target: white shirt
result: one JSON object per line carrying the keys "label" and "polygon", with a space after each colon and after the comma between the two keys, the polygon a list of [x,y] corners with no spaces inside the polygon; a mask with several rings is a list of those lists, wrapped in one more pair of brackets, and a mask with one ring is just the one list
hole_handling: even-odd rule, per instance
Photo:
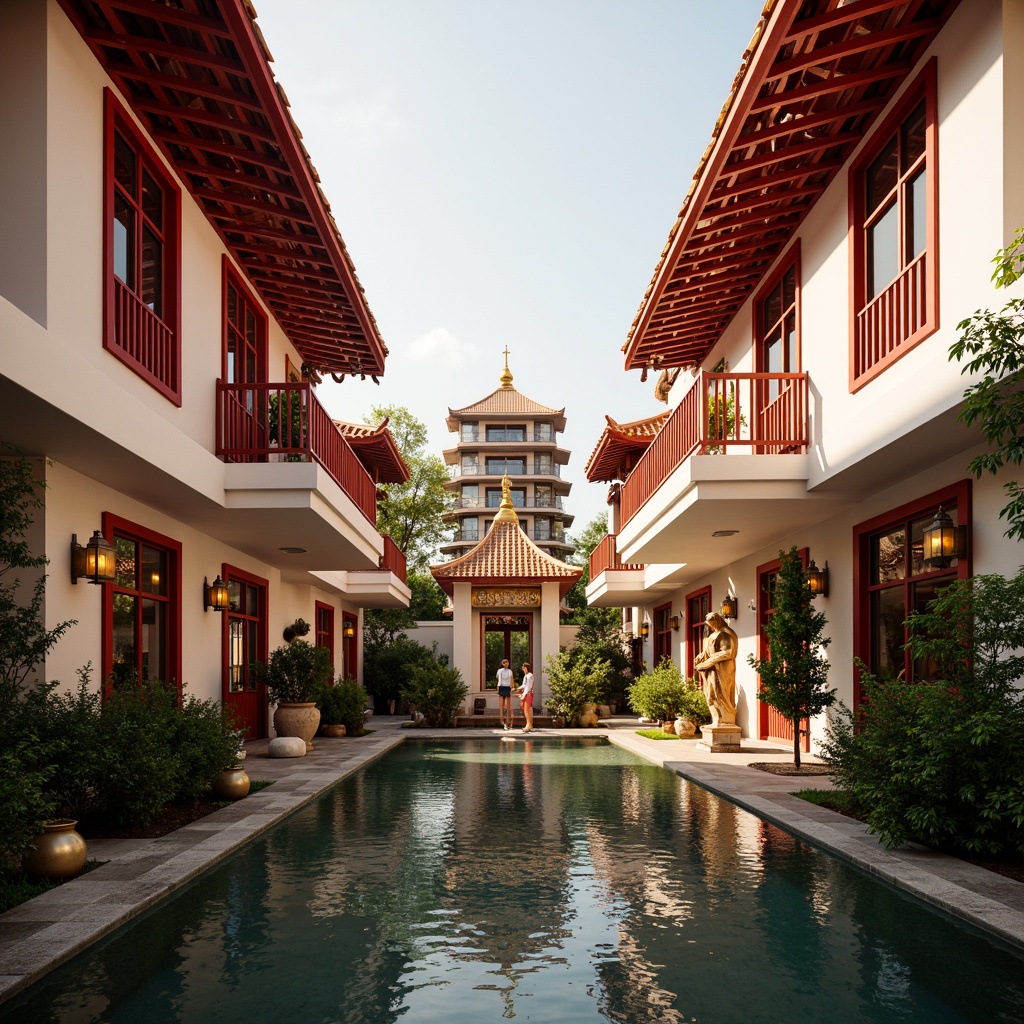
{"label": "white shirt", "polygon": [[521,688],[521,697],[533,692],[534,679],[534,675],[531,671],[524,675]]}
{"label": "white shirt", "polygon": [[497,670],[497,681],[499,687],[506,686],[511,687],[513,682],[513,673],[511,669],[503,666]]}

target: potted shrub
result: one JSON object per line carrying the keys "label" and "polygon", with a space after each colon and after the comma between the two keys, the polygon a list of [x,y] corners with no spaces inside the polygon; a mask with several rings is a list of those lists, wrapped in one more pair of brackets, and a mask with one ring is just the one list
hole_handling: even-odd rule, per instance
{"label": "potted shrub", "polygon": [[331,736],[359,735],[363,728],[367,701],[366,690],[353,678],[349,677],[334,684],[323,684],[317,689],[315,697],[320,713],[320,729],[322,735]]}
{"label": "potted shrub", "polygon": [[333,668],[330,652],[327,648],[314,646],[303,640],[297,639],[272,651],[269,662],[255,662],[252,669],[258,681],[267,686],[268,703],[277,705],[274,715],[274,727],[279,736],[300,736],[306,742],[307,750],[312,748],[311,740],[319,724],[320,712],[315,703],[315,695],[320,687],[331,679]]}
{"label": "potted shrub", "polygon": [[686,686],[676,665],[666,657],[658,667],[641,675],[629,688],[627,697],[630,707],[636,712],[649,720],[659,722],[672,722],[681,710],[686,696]]}

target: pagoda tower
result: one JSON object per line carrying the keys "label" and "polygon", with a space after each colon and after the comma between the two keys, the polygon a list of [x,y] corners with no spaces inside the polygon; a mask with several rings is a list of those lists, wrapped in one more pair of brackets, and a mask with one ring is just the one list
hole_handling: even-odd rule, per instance
{"label": "pagoda tower", "polygon": [[570,451],[559,447],[557,437],[565,430],[565,411],[541,405],[519,392],[513,385],[506,346],[499,388],[478,402],[458,410],[449,409],[447,426],[458,438],[456,446],[443,452],[451,477],[444,487],[455,495],[455,509],[446,517],[457,528],[453,539],[440,547],[441,553],[456,559],[470,551],[489,531],[502,501],[502,479],[507,475],[511,482],[510,496],[522,529],[541,550],[558,559],[563,559],[575,549],[564,533],[574,519],[563,506],[572,484],[562,479],[561,469],[569,461]]}

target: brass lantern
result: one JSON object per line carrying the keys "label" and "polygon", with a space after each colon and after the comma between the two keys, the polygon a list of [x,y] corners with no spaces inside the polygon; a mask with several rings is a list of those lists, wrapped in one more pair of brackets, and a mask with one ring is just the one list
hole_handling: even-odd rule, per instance
{"label": "brass lantern", "polygon": [[924,563],[932,568],[941,569],[949,568],[953,560],[966,557],[966,527],[954,525],[950,516],[940,505],[934,520],[924,531],[922,535]]}
{"label": "brass lantern", "polygon": [[827,559],[823,568],[818,568],[812,558],[804,572],[805,577],[812,597],[821,596],[828,597],[829,587],[829,572]]}
{"label": "brass lantern", "polygon": [[77,544],[77,534],[72,534],[71,545],[71,582],[76,585],[79,578],[86,578],[87,582],[94,584],[113,582],[116,578],[116,551],[100,531],[96,530],[86,546]]}

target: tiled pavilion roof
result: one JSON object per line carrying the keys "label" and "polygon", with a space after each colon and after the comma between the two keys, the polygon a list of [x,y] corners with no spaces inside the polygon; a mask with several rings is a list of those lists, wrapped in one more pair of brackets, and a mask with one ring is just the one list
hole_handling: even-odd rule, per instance
{"label": "tiled pavilion roof", "polygon": [[642,455],[670,415],[670,409],[657,415],[637,421],[621,424],[606,415],[607,423],[585,467],[585,474],[591,482],[623,480]]}
{"label": "tiled pavilion roof", "polygon": [[291,114],[286,95],[270,69],[272,58],[256,23],[256,13],[249,0],[57,0],[65,13],[114,83],[307,364],[322,373],[380,375],[387,352],[349,256]]}
{"label": "tiled pavilion roof", "polygon": [[450,597],[455,583],[534,585],[550,581],[558,581],[560,597],[564,596],[583,573],[583,567],[570,565],[547,554],[534,544],[521,528],[509,495],[509,481],[506,475],[503,487],[504,495],[498,512],[487,534],[466,554],[449,562],[430,566],[431,575]]}
{"label": "tiled pavilion roof", "polygon": [[450,408],[447,423],[449,430],[458,431],[460,420],[508,414],[524,416],[538,416],[553,419],[555,432],[562,432],[565,428],[564,408],[556,409],[539,404],[516,390],[513,385],[513,376],[508,369],[507,350],[504,370],[500,376],[501,386],[483,399],[467,407],[454,410]]}
{"label": "tiled pavilion roof", "polygon": [[334,422],[339,431],[345,438],[375,483],[404,483],[410,479],[410,473],[388,428],[389,418],[385,418],[378,427],[335,420]]}
{"label": "tiled pavilion roof", "polygon": [[645,295],[623,348],[626,369],[700,365],[784,247],[956,8],[960,0],[767,0],[761,17]]}

